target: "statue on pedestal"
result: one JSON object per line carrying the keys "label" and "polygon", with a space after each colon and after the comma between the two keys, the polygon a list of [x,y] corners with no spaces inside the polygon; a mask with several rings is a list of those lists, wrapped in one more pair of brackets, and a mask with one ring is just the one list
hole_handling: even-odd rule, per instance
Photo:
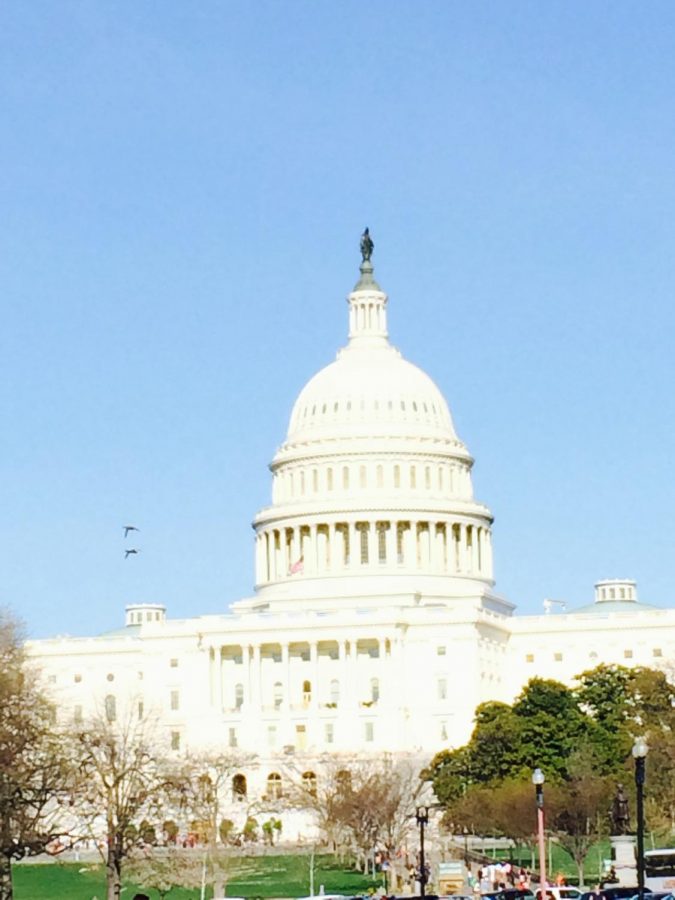
{"label": "statue on pedestal", "polygon": [[616,794],[614,798],[611,811],[612,831],[613,835],[628,835],[630,827],[630,819],[628,801],[624,793],[622,784],[618,784]]}

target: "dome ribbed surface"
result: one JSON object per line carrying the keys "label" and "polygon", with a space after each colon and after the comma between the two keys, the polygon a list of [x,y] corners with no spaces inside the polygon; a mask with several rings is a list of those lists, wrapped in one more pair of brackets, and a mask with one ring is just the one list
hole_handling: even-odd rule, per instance
{"label": "dome ribbed surface", "polygon": [[287,444],[306,443],[310,441],[384,435],[394,437],[421,437],[456,442],[457,438],[447,404],[440,391],[428,375],[402,357],[394,347],[387,345],[379,347],[347,347],[339,353],[337,359],[313,376],[300,393],[292,411],[287,438]]}

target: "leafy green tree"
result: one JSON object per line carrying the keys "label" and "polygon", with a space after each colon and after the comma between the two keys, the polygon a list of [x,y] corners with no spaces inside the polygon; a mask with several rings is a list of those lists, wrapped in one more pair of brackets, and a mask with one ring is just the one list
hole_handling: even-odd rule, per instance
{"label": "leafy green tree", "polygon": [[599,775],[597,769],[597,757],[591,744],[586,744],[573,753],[568,761],[566,779],[560,783],[552,785],[547,791],[546,804],[549,828],[556,834],[560,845],[568,852],[578,866],[579,884],[583,884],[584,863],[592,846],[609,833],[609,819],[608,812],[615,786],[613,779]]}

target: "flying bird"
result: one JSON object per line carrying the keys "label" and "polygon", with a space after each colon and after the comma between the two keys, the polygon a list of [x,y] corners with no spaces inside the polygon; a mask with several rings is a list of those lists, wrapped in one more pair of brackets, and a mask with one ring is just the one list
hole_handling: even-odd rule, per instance
{"label": "flying bird", "polygon": [[130,531],[135,531],[137,532],[141,530],[135,526],[131,525],[125,525],[124,527],[123,525],[124,531],[124,537],[125,539],[128,535]]}
{"label": "flying bird", "polygon": [[139,549],[126,549],[125,552],[125,559],[127,559],[129,555],[141,553]]}

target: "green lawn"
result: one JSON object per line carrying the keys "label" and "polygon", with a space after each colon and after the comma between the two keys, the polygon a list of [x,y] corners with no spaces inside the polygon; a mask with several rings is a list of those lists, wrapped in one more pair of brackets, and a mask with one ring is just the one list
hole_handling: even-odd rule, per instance
{"label": "green lawn", "polygon": [[[26,864],[14,867],[15,900],[105,900],[105,876],[103,866],[90,864],[53,863],[41,865]],[[300,897],[309,895],[309,856],[270,855],[270,856],[233,858],[231,873],[227,888],[228,896],[261,897]],[[364,892],[380,883],[338,865],[330,855],[316,855],[314,876],[315,892],[323,885],[326,893],[338,892],[346,894]],[[199,897],[199,890],[174,888],[167,896],[167,900],[186,900]],[[138,886],[126,883],[123,896],[131,900]],[[155,891],[145,890],[153,899],[159,896]],[[207,898],[212,896],[207,887]]]}
{"label": "green lawn", "polygon": [[[555,842],[551,842],[547,863],[553,877],[559,872],[566,876],[570,883],[576,883],[578,879],[578,873],[576,865],[568,853]],[[591,849],[585,863],[585,873],[584,884],[593,885],[598,882],[602,868],[602,860],[610,858],[610,846],[609,841],[603,840],[594,845]],[[497,858],[504,859],[510,858],[529,869],[532,865],[530,851],[525,848],[516,848],[511,853],[501,850],[496,853]],[[535,854],[535,869],[538,868],[538,858]]]}

